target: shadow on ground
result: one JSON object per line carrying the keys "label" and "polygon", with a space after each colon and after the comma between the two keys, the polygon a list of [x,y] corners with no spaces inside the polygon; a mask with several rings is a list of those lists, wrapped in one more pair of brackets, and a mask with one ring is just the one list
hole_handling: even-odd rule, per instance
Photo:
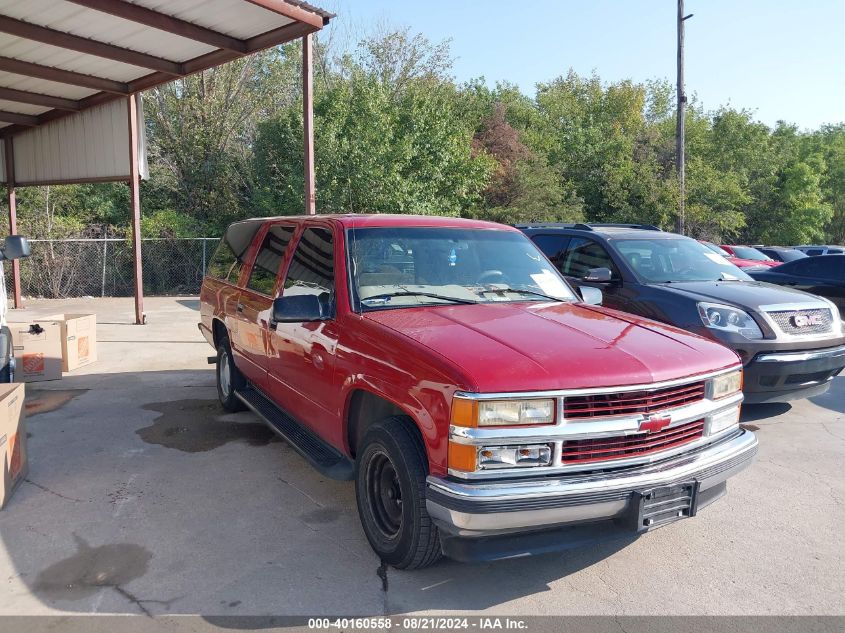
{"label": "shadow on ground", "polygon": [[845,374],[834,379],[830,389],[827,393],[809,400],[817,405],[838,413],[845,413]]}
{"label": "shadow on ground", "polygon": [[430,569],[413,572],[387,571],[385,592],[377,560],[360,530],[352,483],[325,480],[250,413],[225,414],[217,404],[211,369],[78,375],[30,390],[31,409],[39,411],[29,419],[30,474],[0,516],[0,538],[12,568],[0,567],[1,574],[19,587],[12,608],[0,601],[0,612],[37,613],[39,604],[64,611],[140,614],[193,613],[228,615],[266,613],[293,614],[372,613],[454,609],[480,610],[549,590],[550,584],[605,558],[631,543],[633,539],[611,541],[554,555],[470,565],[445,560]]}

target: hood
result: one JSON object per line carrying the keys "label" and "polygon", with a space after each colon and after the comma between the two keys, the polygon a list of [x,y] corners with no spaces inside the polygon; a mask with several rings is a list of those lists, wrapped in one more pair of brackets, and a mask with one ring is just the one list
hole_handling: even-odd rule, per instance
{"label": "hood", "polygon": [[652,286],[676,293],[681,293],[697,301],[708,301],[716,303],[727,303],[747,310],[760,311],[760,306],[789,303],[820,303],[818,297],[798,290],[756,281],[700,281],[698,282],[682,282],[667,284],[656,284]]}
{"label": "hood", "polygon": [[581,304],[519,302],[410,308],[367,312],[364,317],[397,332],[448,359],[473,380],[472,389],[479,392],[505,392],[622,386],[671,380],[718,370],[739,363],[736,354],[718,344],[675,328],[611,310]]}

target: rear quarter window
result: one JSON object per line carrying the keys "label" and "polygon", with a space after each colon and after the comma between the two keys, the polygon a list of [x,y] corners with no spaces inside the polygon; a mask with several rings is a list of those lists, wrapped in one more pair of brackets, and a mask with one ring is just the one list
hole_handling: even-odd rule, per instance
{"label": "rear quarter window", "polygon": [[234,284],[238,281],[243,264],[243,261],[233,252],[232,247],[228,244],[224,237],[221,241],[209,262],[206,273],[207,276]]}

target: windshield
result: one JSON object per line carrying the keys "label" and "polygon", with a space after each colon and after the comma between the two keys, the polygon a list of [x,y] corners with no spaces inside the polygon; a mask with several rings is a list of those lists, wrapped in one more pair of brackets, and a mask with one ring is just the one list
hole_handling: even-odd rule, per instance
{"label": "windshield", "polygon": [[527,237],[518,232],[498,230],[431,227],[381,227],[349,229],[348,234],[348,248],[354,291],[363,310],[430,305],[523,301],[578,300],[575,294],[549,262]]}
{"label": "windshield", "polygon": [[718,246],[710,242],[702,241],[701,243],[714,252],[719,254],[727,258],[732,257],[730,253]]}
{"label": "windshield", "polygon": [[722,256],[694,240],[687,238],[667,238],[665,239],[630,239],[614,241],[616,248],[628,262],[635,272],[647,282],[658,283],[697,281],[749,281],[750,277],[728,261]]}
{"label": "windshield", "polygon": [[736,257],[748,260],[757,261],[771,261],[771,258],[770,258],[760,251],[752,247],[742,246],[731,246],[732,249]]}

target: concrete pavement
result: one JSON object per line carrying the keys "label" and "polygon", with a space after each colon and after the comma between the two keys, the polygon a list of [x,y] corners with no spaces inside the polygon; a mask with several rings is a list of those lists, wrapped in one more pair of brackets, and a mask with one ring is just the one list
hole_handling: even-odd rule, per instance
{"label": "concrete pavement", "polygon": [[213,371],[205,359],[213,353],[196,328],[198,304],[194,298],[147,298],[148,326],[131,325],[132,299],[32,301],[28,310],[12,314],[11,321],[60,312],[95,311],[99,319],[100,361],[57,382],[28,384],[30,475],[0,516],[0,615],[75,613],[243,615],[389,614],[456,611],[522,615],[563,614],[649,615],[654,614],[845,614],[845,550],[841,538],[845,517],[845,378],[839,377],[828,395],[790,405],[746,407],[744,423],[758,427],[760,451],[757,463],[730,482],[728,496],[690,520],[670,525],[631,543],[608,544],[548,556],[473,565],[444,561],[432,568],[415,572],[388,571],[386,592],[376,572],[379,565],[359,526],[352,484],[325,480],[248,413],[224,415],[216,404]]}

